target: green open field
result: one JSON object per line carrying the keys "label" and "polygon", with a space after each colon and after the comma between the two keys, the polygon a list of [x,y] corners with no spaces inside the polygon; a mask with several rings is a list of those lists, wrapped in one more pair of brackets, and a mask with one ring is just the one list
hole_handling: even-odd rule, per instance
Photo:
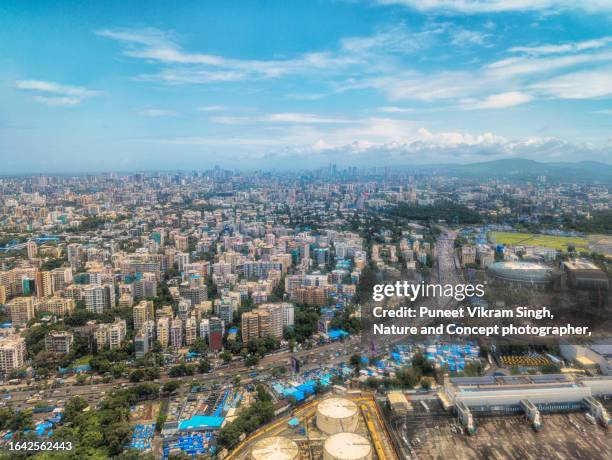
{"label": "green open field", "polygon": [[488,240],[497,244],[502,244],[512,246],[519,246],[523,245],[530,246],[541,246],[548,247],[563,251],[567,250],[567,245],[573,245],[577,251],[589,251],[589,239],[585,237],[566,237],[537,234],[510,232],[489,232],[488,236]]}
{"label": "green open field", "polygon": [[94,355],[86,355],[74,361],[71,365],[71,367],[74,367],[82,365],[88,365],[93,356]]}

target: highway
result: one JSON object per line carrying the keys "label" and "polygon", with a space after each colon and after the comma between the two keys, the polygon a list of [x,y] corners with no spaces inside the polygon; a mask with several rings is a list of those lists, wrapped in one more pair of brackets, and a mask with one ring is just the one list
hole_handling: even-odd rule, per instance
{"label": "highway", "polygon": [[[256,371],[259,375],[271,372],[275,367],[288,365],[288,361],[291,355],[308,362],[303,369],[322,367],[333,367],[344,361],[347,361],[359,343],[358,335],[347,339],[342,342],[334,342],[307,350],[303,350],[292,353],[287,351],[265,356],[256,367],[246,367],[240,362],[235,362],[206,374],[196,374],[192,376],[172,377],[165,375],[154,381],[161,384],[173,380],[185,383],[196,381],[207,383],[218,381],[219,383],[232,382],[235,376],[240,375],[242,383],[247,383],[251,380],[249,374]],[[8,405],[24,408],[30,406],[24,402],[43,391],[39,398],[44,401],[51,401],[64,400],[76,396],[81,396],[89,399],[93,402],[100,399],[102,392],[107,393],[117,386],[127,388],[138,385],[143,382],[134,383],[122,378],[109,383],[105,383],[78,385],[74,384],[55,388],[50,388],[42,390],[30,389],[9,392],[11,399],[7,400],[0,399]]]}
{"label": "highway", "polygon": [[[435,245],[436,262],[431,273],[430,284],[464,284],[463,275],[458,264],[455,253],[454,242],[457,236],[457,231],[442,226],[442,233],[437,239]],[[365,347],[371,348],[374,342],[377,353],[387,349],[394,345],[407,340],[406,335],[388,335],[384,336],[371,334],[371,328],[364,334],[362,342]],[[418,300],[413,306],[425,306],[432,310],[449,309],[455,300],[451,297],[426,297]],[[435,322],[428,318],[421,317],[408,320],[401,318],[388,319],[385,324],[407,325],[420,327]],[[372,307],[364,305],[364,309]]]}

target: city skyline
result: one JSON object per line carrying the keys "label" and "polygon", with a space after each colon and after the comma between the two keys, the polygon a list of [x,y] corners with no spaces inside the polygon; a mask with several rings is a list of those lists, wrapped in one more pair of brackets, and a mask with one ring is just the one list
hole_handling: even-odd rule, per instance
{"label": "city skyline", "polygon": [[233,2],[183,3],[169,7],[159,2],[86,5],[76,2],[5,2],[0,8],[0,39],[4,43],[0,76],[0,156],[3,174],[153,170],[206,169],[216,164],[229,169],[275,169],[310,168],[335,163],[340,167],[479,162],[503,158],[530,158],[545,162],[591,160],[612,163],[611,97],[612,34],[607,33],[612,19],[612,6],[600,1],[573,2],[549,0],[527,2],[378,0],[374,1],[323,1],[287,4],[279,2]]}

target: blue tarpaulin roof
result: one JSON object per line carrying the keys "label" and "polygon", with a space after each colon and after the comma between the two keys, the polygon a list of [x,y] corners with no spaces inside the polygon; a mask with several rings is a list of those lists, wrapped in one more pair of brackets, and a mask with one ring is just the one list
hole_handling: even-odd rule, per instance
{"label": "blue tarpaulin roof", "polygon": [[299,425],[299,420],[295,417],[288,421],[289,426],[290,426],[294,427]]}
{"label": "blue tarpaulin roof", "polygon": [[179,429],[183,430],[190,429],[215,429],[220,428],[223,422],[224,418],[222,417],[196,415],[189,419],[181,421],[179,424]]}
{"label": "blue tarpaulin roof", "polygon": [[328,336],[333,340],[348,336],[349,335],[346,331],[339,329],[333,329],[328,331]]}

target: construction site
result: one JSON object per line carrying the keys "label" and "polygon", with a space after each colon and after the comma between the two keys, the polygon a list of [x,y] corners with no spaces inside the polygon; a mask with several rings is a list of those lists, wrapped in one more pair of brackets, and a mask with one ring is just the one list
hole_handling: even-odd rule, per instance
{"label": "construction site", "polygon": [[313,400],[296,409],[290,414],[263,428],[244,440],[225,459],[266,460],[395,460],[402,459],[396,453],[381,412],[372,394],[355,391]]}

